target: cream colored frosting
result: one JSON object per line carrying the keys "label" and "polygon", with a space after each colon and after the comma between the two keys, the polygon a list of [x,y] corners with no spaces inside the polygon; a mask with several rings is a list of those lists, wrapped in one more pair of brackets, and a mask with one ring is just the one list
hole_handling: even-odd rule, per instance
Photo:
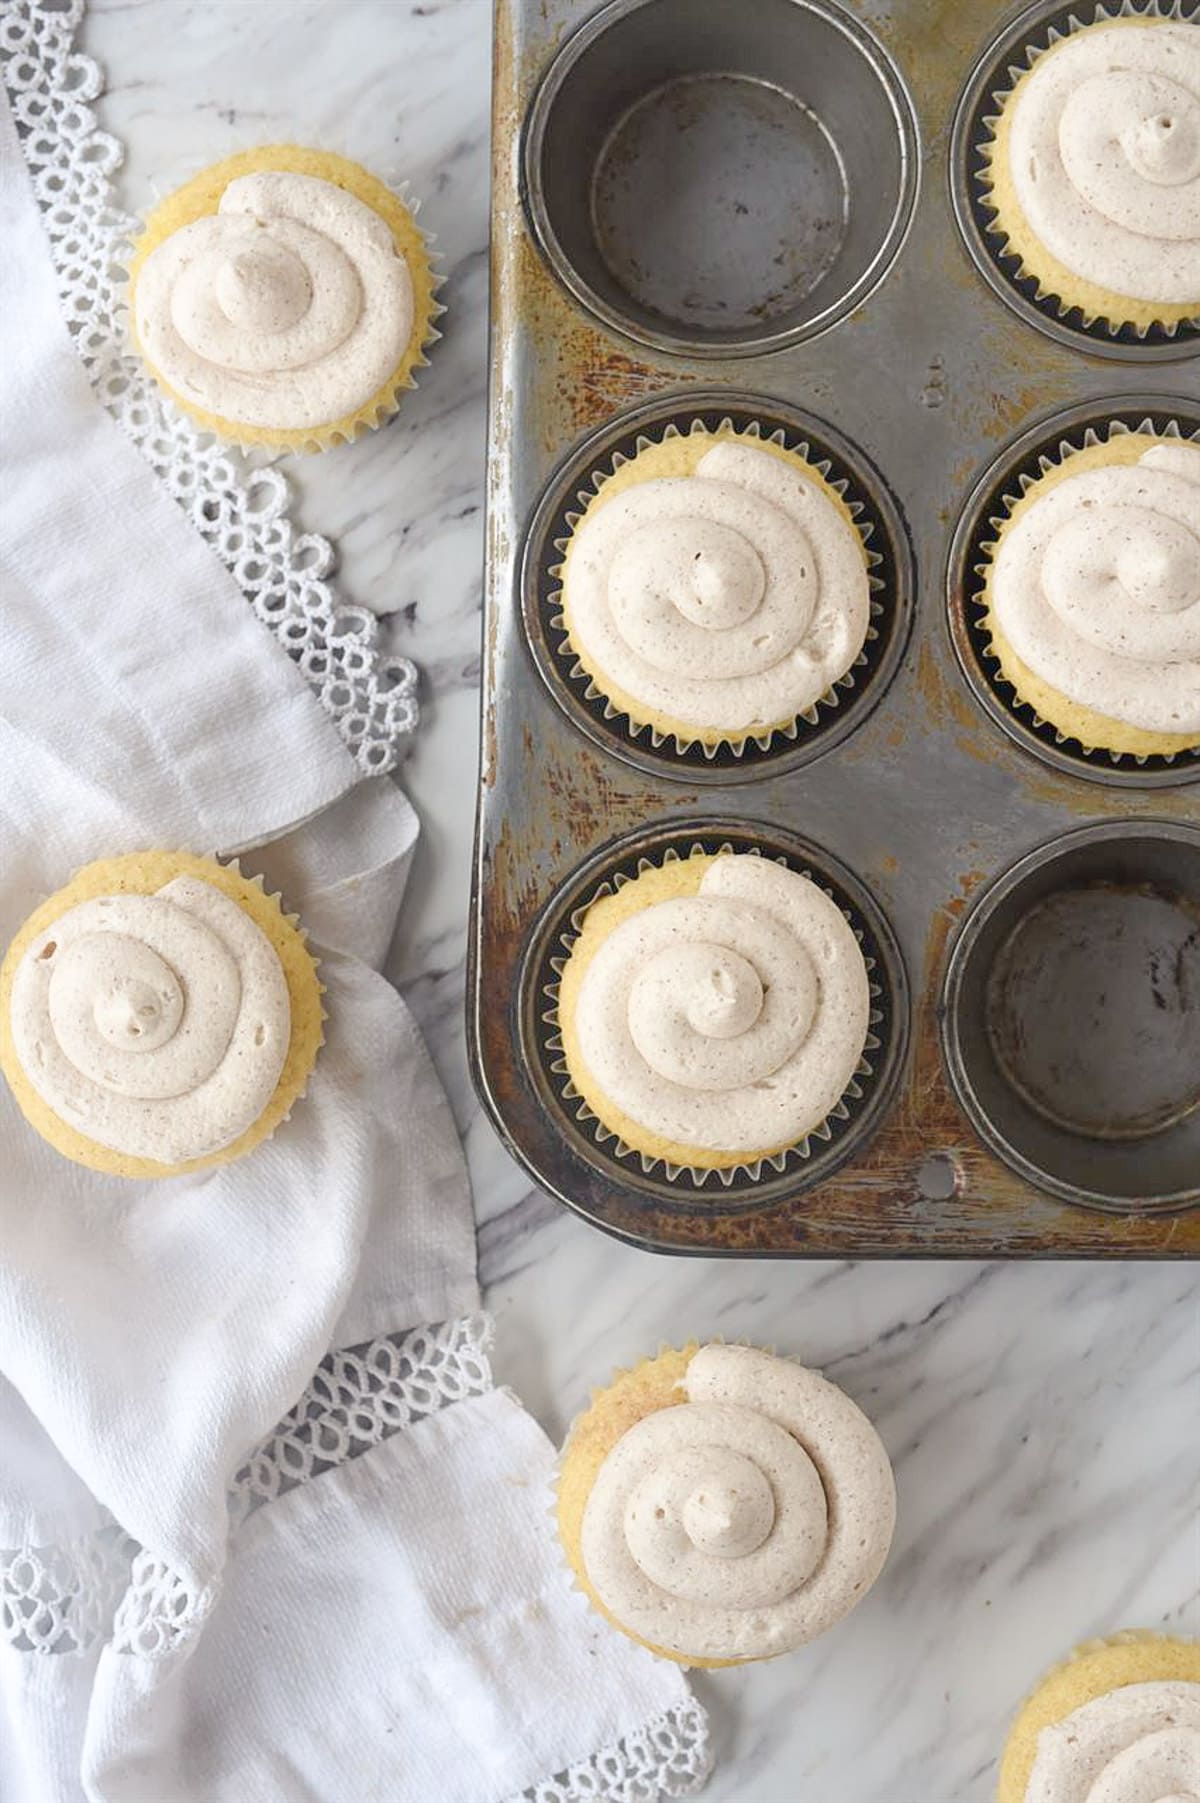
{"label": "cream colored frosting", "polygon": [[869,1018],[869,988],[863,957],[853,931],[838,906],[810,880],[763,857],[728,854],[706,869],[698,894],[665,899],[628,917],[604,938],[583,975],[574,1019],[584,1060],[604,1095],[641,1126],[665,1138],[713,1151],[759,1153],[789,1144],[822,1121],[843,1093],[863,1051]]}
{"label": "cream colored frosting", "polygon": [[1182,444],[1153,446],[1136,464],[1107,466],[1064,478],[1044,492],[1001,537],[992,572],[992,602],[1002,633],[1025,664],[1064,695],[1117,721],[1151,732],[1200,734],[1200,449]]}
{"label": "cream colored frosting", "polygon": [[37,938],[14,973],[10,1018],[17,1057],[36,1091],[58,1116],[95,1142],[128,1155],[174,1165],[227,1147],[258,1119],[277,1086],[291,1037],[288,987],[278,956],[263,932],[233,900],[202,880],[180,876],[152,895],[126,894],[91,899],[71,909]]}
{"label": "cream colored frosting", "polygon": [[1082,31],[1036,62],[1013,102],[1010,147],[1011,178],[1023,212],[1040,240],[1072,273],[1124,297],[1173,305],[1200,304],[1200,30],[1190,24],[1159,22]]}
{"label": "cream colored frosting", "polygon": [[583,1515],[581,1548],[585,1570],[599,1598],[620,1622],[645,1640],[685,1657],[738,1659],[771,1656],[825,1633],[863,1598],[886,1561],[896,1518],[894,1482],[886,1452],[870,1422],[846,1395],[815,1372],[763,1352],[737,1346],[709,1345],[692,1357],[683,1380],[686,1402],[645,1415],[612,1447],[598,1473]]}
{"label": "cream colored frosting", "polygon": [[567,579],[571,636],[586,659],[647,711],[702,728],[742,734],[790,720],[810,708],[854,662],[864,644],[869,618],[869,585],[862,547],[854,530],[817,483],[762,448],[722,441],[704,455],[692,476],[654,479],[633,485],[587,515],[572,541]]}
{"label": "cream colored frosting", "polygon": [[1026,1791],[1025,1803],[1200,1803],[1200,1684],[1184,1681],[1153,1681],[1122,1686],[1083,1705],[1039,1734],[1036,1758]]}
{"label": "cream colored frosting", "polygon": [[182,397],[217,415],[253,427],[291,431],[328,425],[361,408],[383,387],[402,361],[414,321],[411,275],[386,222],[359,198],[322,179],[286,172],[263,172],[237,178],[223,191],[218,212],[183,227],[154,248],[137,278],[134,297],[138,338],[147,357]]}

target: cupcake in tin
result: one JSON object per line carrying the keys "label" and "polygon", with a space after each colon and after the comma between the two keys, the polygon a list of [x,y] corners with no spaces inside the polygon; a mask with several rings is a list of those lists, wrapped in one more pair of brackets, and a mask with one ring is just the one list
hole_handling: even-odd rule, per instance
{"label": "cupcake in tin", "polygon": [[891,1466],[878,1434],[854,1402],[820,1375],[792,1361],[744,1345],[694,1345],[665,1351],[614,1377],[572,1427],[561,1456],[555,1508],[560,1540],[581,1589],[612,1624],[654,1652],[687,1666],[723,1666],[770,1658],[824,1635],[862,1601],[885,1564],[894,1531],[896,1504]]}
{"label": "cupcake in tin", "polygon": [[1002,1757],[996,1803],[1181,1803],[1200,1795],[1200,1643],[1139,1632],[1128,1632],[1084,1645],[1043,1679],[1017,1714]]}
{"label": "cupcake in tin", "polygon": [[995,214],[991,228],[1019,260],[1021,274],[1036,279],[1039,295],[1055,295],[1064,314],[1078,308],[1086,323],[1100,318],[1115,328],[1175,328],[1200,313],[1200,26],[1145,14],[1078,24],[1040,52],[1004,97],[984,154],[985,201]]}
{"label": "cupcake in tin", "polygon": [[871,1003],[867,968],[856,934],[840,908],[814,881],[766,857],[746,853],[698,853],[653,866],[590,906],[563,967],[559,986],[558,1015],[565,1065],[575,1089],[602,1125],[643,1158],[700,1171],[751,1167],[804,1142],[853,1087],[868,1039]]}
{"label": "cupcake in tin", "polygon": [[204,171],[154,208],[136,245],[130,271],[130,310],[135,343],[158,384],[206,430],[247,446],[310,452],[336,445],[380,424],[396,410],[433,336],[437,304],[426,242],[406,202],[359,165],[329,153],[284,144],[238,154]]}
{"label": "cupcake in tin", "polygon": [[0,1066],[27,1121],[56,1151],[95,1170],[125,1177],[161,1177],[230,1162],[270,1137],[304,1091],[322,1041],[321,983],[298,922],[239,869],[187,853],[152,851],[92,862],[35,910],[19,930],[0,967]]}
{"label": "cupcake in tin", "polygon": [[601,478],[566,540],[561,568],[561,615],[570,653],[614,711],[627,717],[635,732],[648,727],[658,739],[711,747],[761,742],[812,714],[859,661],[871,625],[868,553],[843,495],[818,467],[779,440],[724,424],[712,431],[697,423],[686,434],[670,427],[659,441],[641,440],[636,454]]}
{"label": "cupcake in tin", "polygon": [[1200,745],[1200,447],[1176,437],[1116,432],[1050,462],[1009,506],[983,568],[984,625],[1002,678],[1037,715],[1086,749],[1142,757],[1179,754]]}

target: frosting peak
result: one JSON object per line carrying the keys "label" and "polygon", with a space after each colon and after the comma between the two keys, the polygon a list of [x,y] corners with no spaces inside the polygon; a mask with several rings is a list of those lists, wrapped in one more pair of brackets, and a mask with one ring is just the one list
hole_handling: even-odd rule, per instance
{"label": "frosting peak", "polygon": [[895,1493],[888,1458],[872,1427],[850,1399],[813,1371],[745,1347],[712,1345],[695,1354],[682,1381],[686,1402],[644,1416],[613,1446],[599,1471],[585,1510],[581,1546],[586,1570],[599,1598],[621,1622],[648,1641],[686,1658],[753,1658],[783,1651],[823,1633],[860,1601],[884,1565],[894,1525]]}
{"label": "frosting peak", "polygon": [[698,727],[743,734],[787,721],[811,707],[854,662],[867,634],[870,584],[858,536],[819,484],[767,450],[721,439],[701,458],[693,475],[652,479],[636,484],[590,510],[573,537],[568,558],[567,601],[570,633],[584,657],[643,708]]}
{"label": "frosting peak", "polygon": [[228,1146],[259,1117],[276,1088],[288,1049],[291,1017],[287,984],[277,954],[262,931],[235,902],[201,879],[180,876],[153,895],[129,893],[92,899],[71,909],[35,940],[14,973],[11,1009],[13,1040],[19,1061],[34,1088],[59,1117],[94,1141],[115,1151],[168,1164],[181,1163]]}
{"label": "frosting peak", "polygon": [[217,213],[193,221],[168,237],[150,253],[135,282],[134,303],[139,340],[152,363],[184,398],[224,417],[249,426],[288,431],[331,424],[367,404],[400,365],[414,322],[412,279],[386,222],[358,197],[323,179],[280,171],[264,171],[235,179],[224,189]]}
{"label": "frosting peak", "polygon": [[1044,245],[1075,275],[1124,297],[1169,305],[1200,304],[1200,33],[1192,24],[1157,22],[1100,26],[1072,35],[1037,60],[1020,85],[1013,105],[1010,156],[1012,179],[1023,212]]}
{"label": "frosting peak", "polygon": [[1183,443],[1155,445],[1134,464],[1103,466],[1062,479],[1034,501],[1003,535],[993,564],[993,601],[997,622],[1020,659],[1063,694],[1111,718],[1150,732],[1200,734],[1200,449]]}
{"label": "frosting peak", "polygon": [[1154,1681],[1121,1686],[1081,1706],[1062,1720],[1042,1730],[1023,1803],[1200,1803],[1200,1685],[1186,1681]]}

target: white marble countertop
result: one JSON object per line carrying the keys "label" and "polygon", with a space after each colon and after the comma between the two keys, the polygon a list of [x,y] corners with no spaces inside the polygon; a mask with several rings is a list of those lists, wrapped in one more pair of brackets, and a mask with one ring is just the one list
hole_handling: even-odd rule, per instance
{"label": "white marble countertop", "polygon": [[490,0],[93,0],[81,41],[108,74],[99,120],[128,146],[120,193],[135,210],[203,163],[254,142],[286,136],[345,150],[386,175],[410,180],[445,259],[446,334],[419,388],[387,431],[319,460],[289,464],[301,520],[339,543],[344,593],[382,612],[396,612],[396,644],[422,665],[426,715],[404,778],[425,826],[394,971],[424,1027],[467,1141],[477,1200],[482,1275],[498,1327],[497,1366],[555,1437],[613,1365],[687,1336],[743,1337],[801,1355],[847,1387],[877,1422],[897,1467],[901,1515],[893,1557],[872,1596],[846,1624],[810,1649],[771,1665],[697,1680],[713,1719],[719,1765],[705,1797],[727,1803],[984,1803],[1010,1710],[1041,1670],[1081,1639],[1129,1626],[1199,1631],[1200,1561],[1194,1517],[1200,1308],[1194,1268],[1164,1265],[708,1262],[645,1255],[601,1236],[531,1189],[484,1122],[467,1078],[463,1032],[464,952],[475,775],[485,414]]}

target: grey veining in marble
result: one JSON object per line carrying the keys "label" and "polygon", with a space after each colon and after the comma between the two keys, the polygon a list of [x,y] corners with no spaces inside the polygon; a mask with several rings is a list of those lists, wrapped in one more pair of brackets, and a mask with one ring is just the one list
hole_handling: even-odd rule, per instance
{"label": "grey veining in marble", "polygon": [[721,1263],[656,1259],[604,1239],[530,1190],[482,1118],[467,1081],[462,1026],[465,927],[474,789],[484,451],[490,5],[478,0],[93,0],[82,41],[108,73],[100,120],[128,146],[122,198],[136,209],[202,164],[256,141],[291,137],[343,150],[412,187],[444,258],[445,339],[387,431],[317,461],[287,463],[302,521],[339,542],[344,593],[394,618],[394,642],[424,668],[425,722],[404,778],[424,820],[424,837],[392,966],[424,1028],[465,1135],[476,1188],[482,1272],[498,1325],[497,1367],[555,1436],[612,1366],[689,1335],[743,1337],[799,1354],[843,1384],[875,1419],[896,1463],[901,1513],[894,1555],[870,1599],[824,1642],[772,1665],[702,1677],[697,1686],[712,1711],[720,1765],[706,1795],[716,1803],[986,1803],[1008,1714],[1041,1669],[1082,1638],[1131,1625],[1196,1633],[1200,1624],[1200,1554],[1195,1515],[1200,1302],[1194,1269],[1182,1266]]}

